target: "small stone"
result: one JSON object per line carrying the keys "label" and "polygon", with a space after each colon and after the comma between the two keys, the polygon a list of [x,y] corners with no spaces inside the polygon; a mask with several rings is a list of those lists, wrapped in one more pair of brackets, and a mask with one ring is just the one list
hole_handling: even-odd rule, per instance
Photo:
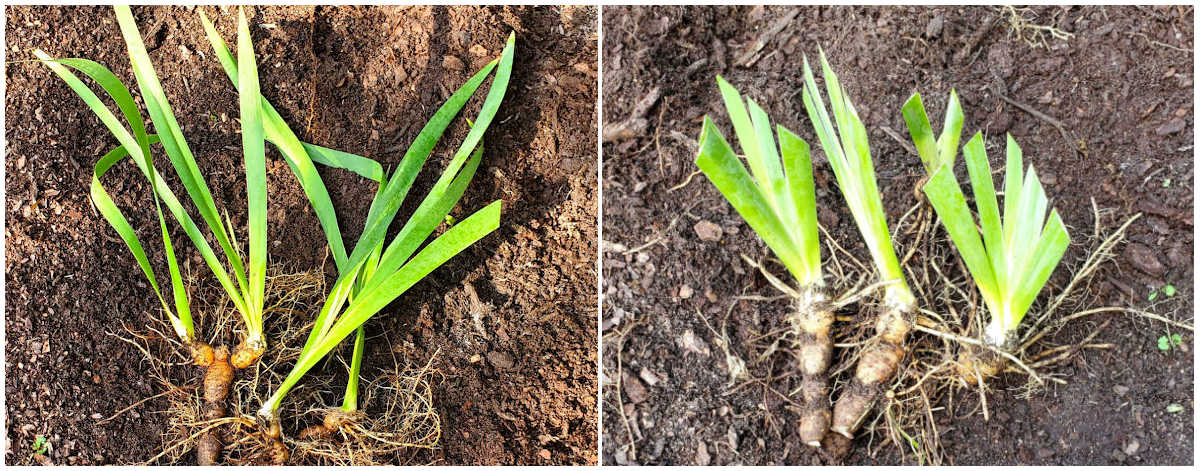
{"label": "small stone", "polygon": [[464,69],[464,64],[461,60],[454,56],[450,55],[445,55],[443,58],[443,67],[455,71],[460,71]]}
{"label": "small stone", "polygon": [[656,386],[660,380],[656,374],[646,368],[642,368],[639,373],[639,377],[644,382],[652,387]]}
{"label": "small stone", "polygon": [[615,453],[614,458],[617,464],[621,466],[626,466],[630,464],[627,454],[623,450],[619,450]]}
{"label": "small stone", "polygon": [[493,366],[502,369],[512,369],[515,363],[510,355],[500,352],[493,351],[487,354],[488,359]]}
{"label": "small stone", "polygon": [[709,356],[710,354],[708,347],[703,340],[699,339],[691,329],[687,329],[680,337],[680,346],[687,351],[705,356]]}
{"label": "small stone", "polygon": [[540,457],[544,460],[550,460],[551,458],[551,453],[549,450],[545,449],[541,449],[538,453],[539,457]]}
{"label": "small stone", "polygon": [[[1168,235],[1172,232],[1169,224],[1161,218],[1152,216],[1147,218],[1145,222],[1153,232],[1164,235]],[[1174,263],[1174,260],[1170,259],[1168,254],[1168,260]]]}
{"label": "small stone", "polygon": [[1127,459],[1126,455],[1122,451],[1118,449],[1114,449],[1110,457],[1115,461],[1122,463]]}
{"label": "small stone", "polygon": [[927,38],[935,38],[941,35],[944,23],[944,14],[938,12],[927,25],[925,33]]}
{"label": "small stone", "polygon": [[1113,392],[1119,396],[1125,396],[1131,389],[1127,386],[1121,385],[1117,385],[1113,387]]}
{"label": "small stone", "polygon": [[1177,133],[1183,130],[1186,126],[1186,122],[1180,118],[1175,118],[1170,121],[1156,128],[1155,132],[1159,135],[1167,135]]}
{"label": "small stone", "polygon": [[723,234],[722,228],[716,224],[706,220],[702,220],[694,225],[694,230],[699,238],[706,241],[716,241],[720,240]]}
{"label": "small stone", "polygon": [[99,420],[103,418],[103,415],[100,413],[94,413],[90,415],[90,419],[91,418],[95,420]]}
{"label": "small stone", "polygon": [[607,330],[620,324],[625,316],[629,313],[619,308],[615,308],[611,310],[612,316],[605,320],[602,326],[602,330],[607,331]]}
{"label": "small stone", "polygon": [[469,53],[473,55],[478,57],[482,57],[490,55],[488,49],[483,46],[479,44],[475,44],[469,48]]}
{"label": "small stone", "polygon": [[1140,449],[1140,442],[1136,439],[1132,439],[1124,448],[1123,453],[1129,456],[1136,455]]}
{"label": "small stone", "polygon": [[1164,272],[1165,267],[1159,259],[1154,250],[1140,243],[1131,243],[1126,247],[1125,254],[1125,258],[1137,268],[1142,271],[1152,275],[1160,275]]}
{"label": "small stone", "polygon": [[1051,186],[1057,183],[1057,178],[1055,173],[1047,171],[1049,172],[1039,174],[1040,179],[1043,184],[1047,186]]}
{"label": "small stone", "polygon": [[707,447],[705,443],[701,441],[697,445],[695,457],[695,464],[698,466],[707,466],[711,461],[711,457],[708,452]]}
{"label": "small stone", "polygon": [[1043,459],[1047,459],[1055,455],[1055,450],[1048,448],[1040,448],[1037,452],[1038,458]]}
{"label": "small stone", "polygon": [[678,295],[680,299],[689,299],[694,295],[694,290],[688,285],[682,285],[679,289]]}
{"label": "small stone", "polygon": [[468,361],[471,363],[478,363],[482,358],[479,354],[475,353],[477,354],[472,354]]}
{"label": "small stone", "polygon": [[645,401],[648,397],[649,393],[639,380],[626,373],[623,378],[622,389],[627,397],[632,403],[637,404]]}

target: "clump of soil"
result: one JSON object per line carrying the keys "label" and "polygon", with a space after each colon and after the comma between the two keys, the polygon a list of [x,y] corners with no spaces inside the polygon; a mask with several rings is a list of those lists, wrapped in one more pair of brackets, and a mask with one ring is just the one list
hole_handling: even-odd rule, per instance
{"label": "clump of soil", "polygon": [[[1091,249],[1093,227],[1112,228],[1137,213],[1144,214],[1130,226],[1113,262],[1101,266],[1072,307],[1122,305],[1190,324],[1193,305],[1193,63],[1193,8],[1052,7],[1008,10],[977,7],[865,8],[828,7],[605,8],[605,143],[602,331],[604,335],[604,464],[916,464],[932,455],[914,453],[906,438],[864,433],[851,442],[832,440],[816,452],[798,439],[787,366],[778,352],[761,360],[764,336],[781,328],[790,303],[740,256],[764,261],[770,252],[708,181],[694,171],[695,138],[706,113],[724,130],[731,129],[713,77],[719,74],[763,106],[773,119],[815,143],[800,95],[803,56],[823,47],[866,124],[884,203],[902,258],[914,247],[911,217],[900,230],[898,220],[917,204],[912,189],[925,173],[917,156],[906,148],[907,131],[898,108],[917,89],[933,117],[940,117],[951,88],[958,90],[966,115],[965,136],[984,130],[993,169],[1002,161],[1004,133],[1012,133],[1033,165],[1075,240],[1045,292],[1062,289]],[[1038,341],[1043,348],[1084,343],[1112,345],[1080,350],[1045,373],[1064,381],[1030,393],[1026,375],[1003,374],[989,382],[989,420],[983,420],[978,393],[957,394],[931,406],[944,464],[1188,464],[1192,460],[1193,333],[1141,317],[1109,311],[1054,329]],[[849,259],[870,260],[823,156],[814,145],[814,166],[826,272],[851,284],[872,282],[870,267],[858,267]],[[834,377],[845,379],[870,311],[854,304],[838,311]],[[905,266],[935,266],[958,284],[967,275],[945,251]],[[1180,334],[1183,343],[1162,352],[1155,343],[1166,334]],[[918,448],[930,445],[929,437],[908,429]],[[1174,297],[1162,294],[1168,283],[1176,289]]]}
{"label": "clump of soil", "polygon": [[[453,216],[460,217],[497,198],[505,201],[501,228],[433,273],[368,323],[364,384],[384,377],[402,356],[443,375],[430,385],[442,432],[439,448],[419,452],[412,462],[456,464],[595,464],[597,431],[595,314],[597,15],[594,8],[506,7],[313,7],[249,8],[263,92],[304,141],[371,157],[392,170],[431,113],[474,71],[499,54],[510,31],[517,31],[516,59],[509,91],[487,135],[481,169]],[[38,64],[12,63],[6,69],[6,368],[7,462],[30,463],[36,436],[47,437],[52,449],[44,458],[60,464],[139,463],[168,447],[168,399],[145,372],[141,351],[111,335],[149,324],[158,304],[125,246],[90,206],[87,190],[94,161],[116,144],[101,124],[60,79]],[[149,53],[216,201],[239,228],[245,224],[245,195],[238,134],[236,94],[211,53],[196,12],[189,8],[133,8]],[[9,61],[27,59],[25,52],[39,46],[54,56],[90,58],[110,67],[126,84],[134,84],[125,48],[109,7],[7,7],[5,52]],[[335,276],[317,220],[290,170],[274,150],[268,150],[269,234],[271,262],[302,271],[324,267],[327,282]],[[375,188],[349,172],[321,168],[347,241],[355,241],[360,231]],[[119,166],[106,176],[106,185],[135,228],[155,227],[144,179],[131,166]],[[462,118],[450,128],[409,194],[425,195],[468,129]],[[318,394],[320,406],[340,403],[344,366],[332,360],[320,368],[339,379]],[[233,36],[233,9],[206,8],[228,42]],[[110,422],[96,423],[141,399],[153,397]],[[467,104],[464,116],[473,117],[482,102],[482,93]],[[184,385],[190,374],[179,368],[171,383]],[[400,219],[415,210],[414,196],[400,209]],[[191,269],[203,273],[203,262],[189,254]],[[318,422],[306,415],[293,431]],[[161,270],[165,263],[157,252],[151,262]]]}

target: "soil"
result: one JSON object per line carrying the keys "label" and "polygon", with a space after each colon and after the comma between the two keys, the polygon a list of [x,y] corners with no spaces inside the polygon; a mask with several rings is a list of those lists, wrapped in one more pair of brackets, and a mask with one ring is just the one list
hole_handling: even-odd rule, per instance
{"label": "soil", "polygon": [[[708,113],[733,143],[732,132],[713,77],[721,74],[783,125],[816,143],[801,102],[802,58],[823,48],[865,123],[890,224],[917,203],[912,190],[924,172],[918,158],[899,143],[909,140],[899,107],[917,89],[938,129],[950,89],[958,90],[966,115],[963,142],[978,130],[985,131],[993,169],[1002,161],[1004,132],[1013,134],[1069,227],[1074,241],[1046,291],[1061,290],[1085,254],[1095,221],[1091,203],[1110,211],[1103,224],[1109,227],[1139,212],[1113,262],[1101,266],[1080,304],[1140,308],[1190,325],[1193,311],[1193,92],[1193,8],[1042,7],[1012,12],[991,8],[662,7],[604,9],[603,284],[602,289],[603,373],[603,464],[918,464],[914,454],[879,435],[861,434],[843,450],[811,451],[795,436],[795,415],[760,384],[732,388],[718,331],[728,332],[728,351],[745,359],[756,378],[779,373],[747,354],[749,338],[777,323],[787,310],[787,301],[736,301],[735,296],[775,296],[779,293],[739,257],[767,258],[768,250],[703,175],[691,175],[702,116]],[[991,381],[990,421],[977,411],[978,395],[956,396],[953,410],[934,409],[946,464],[1144,464],[1185,465],[1193,463],[1194,339],[1192,332],[1124,313],[1107,313],[1069,324],[1040,341],[1046,345],[1074,344],[1108,320],[1093,342],[1112,344],[1110,349],[1085,349],[1049,372],[1065,382],[1025,397],[1021,375],[1005,374]],[[825,158],[813,143],[820,220],[832,237],[859,259],[869,259]],[[1155,345],[1167,332],[1181,334],[1183,344],[1163,352]],[[1069,140],[1054,125],[1003,99],[1001,95],[1061,122]],[[1148,296],[1168,283],[1176,288],[1175,296]],[[1050,26],[1071,35],[1061,40],[1034,25]],[[1013,12],[1029,22],[1010,22]],[[942,269],[962,275],[956,265]]]}
{"label": "soil", "polygon": [[[441,448],[419,454],[416,461],[449,464],[596,464],[596,186],[597,12],[593,7],[335,8],[307,7],[249,8],[263,92],[303,140],[373,158],[391,170],[430,115],[469,75],[499,54],[510,31],[517,31],[516,58],[508,93],[489,131],[481,169],[453,216],[460,219],[497,198],[505,201],[501,228],[434,272],[366,325],[370,342],[364,365],[364,384],[392,365],[398,351],[420,365],[431,358],[441,377],[432,394],[442,422]],[[143,354],[117,337],[126,325],[142,330],[160,312],[142,273],[115,233],[90,206],[88,191],[93,163],[116,143],[81,100],[43,65],[17,61],[7,65],[6,125],[5,332],[6,462],[11,463],[106,464],[143,462],[164,449],[166,399],[158,396],[99,426],[98,421],[163,390],[144,374]],[[197,14],[190,8],[134,8],[155,66],[218,204],[240,228],[245,220],[244,178],[239,155],[236,94],[211,53]],[[123,42],[110,8],[7,7],[6,60],[25,60],[36,46],[57,57],[84,57],[106,64],[128,84],[134,84]],[[324,268],[327,282],[335,276],[317,220],[295,179],[275,150],[268,150],[271,263],[298,271]],[[347,241],[356,240],[375,186],[346,171],[321,168]],[[154,239],[145,181],[124,163],[104,178],[106,186],[146,241]],[[448,131],[410,194],[424,195],[467,131],[461,118]],[[233,40],[234,9],[207,9],[228,43]],[[171,378],[181,384],[198,380],[192,368],[176,365]],[[42,458],[30,453],[37,435],[47,436],[52,450]],[[481,92],[463,110],[469,118],[479,111]],[[164,270],[163,256],[150,245],[154,265]],[[401,218],[415,210],[415,196],[404,203]],[[329,361],[321,368],[344,372],[341,361]],[[338,390],[323,394],[331,405],[341,398]]]}

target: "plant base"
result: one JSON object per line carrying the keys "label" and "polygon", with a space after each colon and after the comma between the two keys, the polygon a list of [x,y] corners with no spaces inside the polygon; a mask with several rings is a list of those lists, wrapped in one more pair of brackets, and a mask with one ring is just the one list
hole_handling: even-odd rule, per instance
{"label": "plant base", "polygon": [[801,440],[808,446],[820,447],[831,420],[827,372],[832,358],[833,342],[830,331],[834,321],[833,307],[822,290],[811,288],[803,290],[793,304],[794,310],[788,317],[794,337],[792,347],[802,375],[800,390],[803,401],[800,412],[798,431]]}

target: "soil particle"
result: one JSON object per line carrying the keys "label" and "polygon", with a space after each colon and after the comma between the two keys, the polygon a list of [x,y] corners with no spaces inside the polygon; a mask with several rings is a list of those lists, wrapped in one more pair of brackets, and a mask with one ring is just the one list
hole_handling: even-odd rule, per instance
{"label": "soil particle", "polygon": [[658,376],[647,368],[642,368],[639,372],[639,377],[643,381],[648,385],[652,387],[657,386],[660,380]]}
{"label": "soil particle", "polygon": [[1126,444],[1123,450],[1124,454],[1128,456],[1133,456],[1137,454],[1141,449],[1141,444],[1137,439],[1133,439]]}
{"label": "soil particle", "polygon": [[1177,117],[1167,122],[1155,129],[1155,133],[1160,136],[1174,134],[1184,130],[1187,126],[1187,122],[1180,118]]}
{"label": "soil particle", "polygon": [[1156,251],[1145,245],[1138,243],[1131,243],[1126,247],[1125,254],[1126,259],[1135,267],[1142,271],[1152,275],[1161,275],[1166,268],[1160,260]]}
{"label": "soil particle", "polygon": [[723,228],[716,224],[706,220],[698,222],[694,225],[694,231],[701,240],[708,241],[719,241],[723,235]]}
{"label": "soil particle", "polygon": [[501,352],[489,352],[487,356],[492,365],[498,368],[506,370],[511,369],[516,365],[511,355]]}
{"label": "soil particle", "polygon": [[639,404],[643,402],[649,397],[649,393],[643,384],[637,379],[626,373],[623,379],[623,390],[627,398],[634,404]]}
{"label": "soil particle", "polygon": [[458,72],[464,70],[465,66],[463,62],[458,58],[452,55],[447,55],[443,57],[443,67],[453,71]]}
{"label": "soil particle", "polygon": [[939,12],[934,15],[934,16],[929,22],[925,30],[925,37],[931,39],[936,38],[941,35],[943,28],[945,18],[943,13]]}
{"label": "soil particle", "polygon": [[1002,43],[993,45],[988,51],[987,59],[991,72],[997,76],[1006,79],[1012,76],[1014,69],[1014,61],[1011,51],[1011,47],[1007,44]]}
{"label": "soil particle", "polygon": [[679,338],[680,346],[686,351],[704,356],[709,356],[710,352],[709,348],[703,340],[697,337],[693,330],[688,329]]}
{"label": "soil particle", "polygon": [[699,442],[696,448],[695,455],[695,465],[700,466],[708,466],[711,461],[711,457],[708,451],[707,445],[703,442]]}

